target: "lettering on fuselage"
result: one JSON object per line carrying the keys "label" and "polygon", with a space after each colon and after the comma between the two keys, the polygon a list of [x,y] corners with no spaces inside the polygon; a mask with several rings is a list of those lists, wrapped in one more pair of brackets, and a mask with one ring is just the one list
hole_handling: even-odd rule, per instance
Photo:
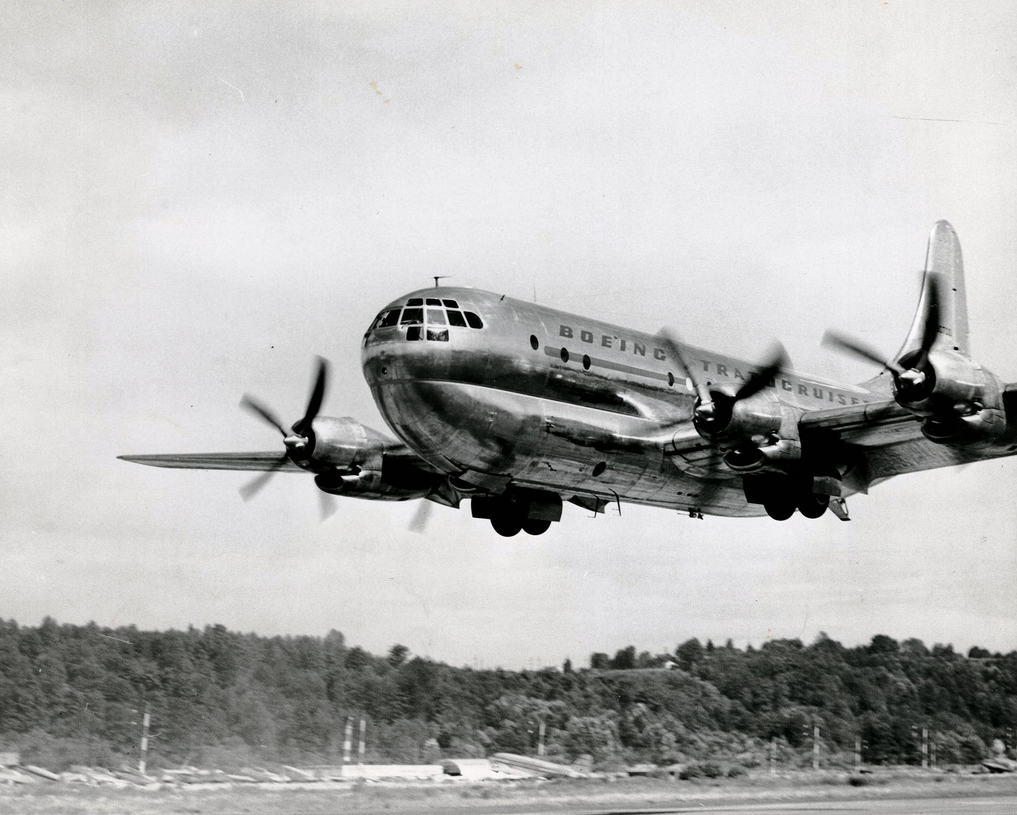
{"label": "lettering on fuselage", "polygon": [[[585,329],[576,330],[571,326],[560,323],[559,336],[566,339],[577,339],[581,342],[639,357],[645,357],[649,354],[655,359],[662,362],[668,361],[666,351],[659,347],[649,347],[644,343],[612,335],[599,334]],[[782,392],[812,400],[843,406],[858,404],[869,401],[846,393],[784,376],[770,380],[768,386]],[[725,379],[745,381],[754,373],[748,370],[748,376],[736,367],[723,363],[699,359],[702,371]],[[663,378],[657,372],[634,369],[639,373],[654,379]],[[600,360],[593,360],[613,368],[621,367]],[[634,370],[624,366],[620,366],[626,370]]]}
{"label": "lettering on fuselage", "polygon": [[[648,346],[644,343],[632,341],[612,335],[596,335],[592,332],[587,330],[580,330],[578,337],[581,342],[592,344],[599,343],[600,347],[613,348],[639,356],[647,356]],[[574,339],[576,335],[572,327],[561,324],[559,337]],[[651,351],[654,358],[660,361],[666,361],[667,357],[663,348],[653,347]]]}

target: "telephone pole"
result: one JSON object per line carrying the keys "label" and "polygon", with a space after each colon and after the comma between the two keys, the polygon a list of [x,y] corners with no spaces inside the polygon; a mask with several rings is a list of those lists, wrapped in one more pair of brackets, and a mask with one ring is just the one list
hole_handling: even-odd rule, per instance
{"label": "telephone pole", "polygon": [[350,763],[351,757],[352,739],[353,717],[348,715],[345,727],[341,771],[340,775],[344,775],[345,766]]}
{"label": "telephone pole", "polygon": [[139,774],[144,776],[146,772],[150,721],[150,703],[146,700],[143,718],[142,735],[141,739],[138,770]]}
{"label": "telephone pole", "polygon": [[813,746],[813,770],[819,770],[820,738],[820,728],[818,724],[815,724],[813,730],[814,745]]}

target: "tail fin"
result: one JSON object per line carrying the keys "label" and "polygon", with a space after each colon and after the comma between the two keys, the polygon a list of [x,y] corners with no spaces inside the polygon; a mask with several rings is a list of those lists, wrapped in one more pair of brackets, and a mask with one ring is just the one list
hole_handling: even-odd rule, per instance
{"label": "tail fin", "polygon": [[935,224],[930,234],[921,295],[915,317],[906,340],[897,358],[919,347],[924,330],[929,297],[930,277],[938,276],[940,299],[936,312],[938,321],[938,335],[933,347],[953,350],[970,358],[968,320],[962,256],[959,240],[955,231],[949,222],[942,220]]}

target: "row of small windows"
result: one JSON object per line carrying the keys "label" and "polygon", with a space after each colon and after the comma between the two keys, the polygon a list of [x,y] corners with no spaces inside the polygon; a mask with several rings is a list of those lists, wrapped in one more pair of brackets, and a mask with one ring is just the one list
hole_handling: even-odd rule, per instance
{"label": "row of small windows", "polygon": [[[399,326],[406,327],[406,340],[411,341],[418,341],[423,339],[448,342],[449,336],[447,326],[481,329],[485,326],[479,315],[473,312],[460,310],[459,305],[456,300],[432,298],[426,298],[410,298],[407,302],[406,308],[395,308],[381,313],[370,330]],[[424,331],[425,323],[426,316],[426,335]]]}
{"label": "row of small windows", "polygon": [[[563,363],[568,363],[570,359],[570,354],[567,348],[561,347],[559,355]],[[589,355],[585,354],[582,357],[582,365],[585,370],[590,370],[592,361]],[[530,345],[533,350],[539,350],[539,341],[536,335],[530,335]],[[675,378],[672,372],[668,372],[667,377],[668,386],[673,387],[675,383]]]}

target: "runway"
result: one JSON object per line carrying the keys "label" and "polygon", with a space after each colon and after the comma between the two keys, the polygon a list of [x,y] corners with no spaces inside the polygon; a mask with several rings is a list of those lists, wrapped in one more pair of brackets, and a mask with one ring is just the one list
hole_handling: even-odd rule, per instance
{"label": "runway", "polygon": [[[982,815],[1014,815],[1017,811],[1017,796],[967,798],[953,797],[918,799],[838,801],[719,805],[683,805],[679,807],[649,808],[619,808],[574,810],[575,815],[677,815],[681,813],[730,813],[740,815],[802,815],[806,813],[850,813],[854,815],[956,815],[961,812]],[[549,815],[562,812],[561,807],[553,810],[520,809],[515,815]]]}

